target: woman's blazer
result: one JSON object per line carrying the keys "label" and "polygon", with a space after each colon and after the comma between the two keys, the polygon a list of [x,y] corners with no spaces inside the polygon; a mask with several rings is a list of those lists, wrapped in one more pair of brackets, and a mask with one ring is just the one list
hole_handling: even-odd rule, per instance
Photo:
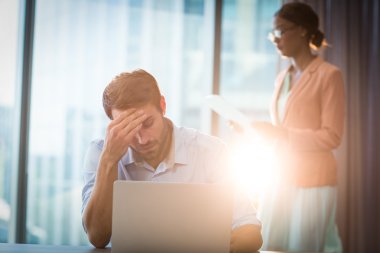
{"label": "woman's blazer", "polygon": [[292,89],[285,106],[284,118],[281,122],[278,116],[277,102],[279,97],[284,78],[289,69],[286,70],[279,74],[276,80],[271,109],[271,115],[273,123],[278,126],[282,126],[288,128],[288,141],[279,143],[278,150],[283,173],[283,176],[297,185],[303,187],[310,187],[328,185],[336,185],[337,181],[336,162],[332,151],[340,145],[342,138],[344,125],[345,105],[345,97],[343,79],[340,70],[336,67],[326,62],[317,56],[306,68],[298,81]]}

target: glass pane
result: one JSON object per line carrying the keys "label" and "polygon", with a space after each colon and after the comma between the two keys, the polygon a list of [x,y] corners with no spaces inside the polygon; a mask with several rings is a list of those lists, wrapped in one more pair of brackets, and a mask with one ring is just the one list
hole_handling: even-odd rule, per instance
{"label": "glass pane", "polygon": [[273,45],[267,38],[267,34],[271,31],[272,27],[273,16],[275,12],[280,6],[281,0],[226,0],[223,6],[222,36],[221,75],[221,95],[240,109],[256,119],[269,119],[269,105],[277,68],[278,56]]}
{"label": "glass pane", "polygon": [[200,106],[203,97],[211,91],[212,35],[214,6],[212,1],[169,0],[121,1],[100,0],[96,1],[78,0],[55,1],[47,0],[37,0],[36,12],[31,115],[28,194],[27,227],[27,242],[32,243],[61,244],[79,245],[88,243],[81,224],[81,196],[83,164],[84,155],[91,140],[95,138],[103,138],[108,121],[103,110],[101,101],[103,89],[116,74],[140,68],[145,69],[156,77],[167,100],[168,110],[167,114],[176,124],[202,128],[202,114]]}
{"label": "glass pane", "polygon": [[[280,8],[281,0],[224,0],[223,4],[222,27],[221,81],[220,93],[228,102],[246,114],[252,120],[270,120],[269,109],[279,58],[273,45],[267,38],[267,34],[271,31],[274,13]],[[239,164],[244,164],[240,167],[246,168],[245,172],[242,168],[237,168],[239,180],[251,187],[256,183],[253,179],[258,177],[252,169],[247,167],[252,166],[253,162],[256,158],[254,150],[249,146],[242,147],[242,136],[233,132],[228,126],[224,120],[220,118],[219,131],[221,136],[223,136],[232,147],[241,151],[232,150],[239,153]],[[247,141],[247,138],[243,138],[243,142]],[[243,153],[247,153],[245,158]]]}
{"label": "glass pane", "polygon": [[0,242],[8,242],[11,222],[11,213],[15,213],[14,211],[13,196],[17,173],[18,159],[17,155],[18,151],[19,135],[19,119],[20,115],[19,106],[19,102],[18,69],[18,65],[20,38],[20,5],[19,1],[11,0],[2,0],[0,3],[0,79]]}

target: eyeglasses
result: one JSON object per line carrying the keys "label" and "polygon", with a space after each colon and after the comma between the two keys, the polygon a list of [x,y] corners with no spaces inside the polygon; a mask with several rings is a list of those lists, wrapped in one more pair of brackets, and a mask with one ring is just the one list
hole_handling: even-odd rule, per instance
{"label": "eyeglasses", "polygon": [[285,34],[288,31],[295,29],[297,26],[295,25],[288,28],[274,29],[268,34],[268,39],[272,41],[273,43],[275,40],[276,39],[280,39],[284,33]]}

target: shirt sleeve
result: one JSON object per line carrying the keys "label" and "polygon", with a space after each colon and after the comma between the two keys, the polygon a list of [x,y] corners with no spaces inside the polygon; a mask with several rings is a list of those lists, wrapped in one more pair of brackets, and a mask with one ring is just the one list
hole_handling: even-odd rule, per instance
{"label": "shirt sleeve", "polygon": [[98,166],[101,152],[102,152],[103,141],[99,140],[94,140],[96,141],[91,142],[90,146],[87,151],[84,161],[84,173],[83,177],[84,181],[84,186],[82,190],[82,209],[81,211],[83,216],[84,209],[86,208],[86,207],[92,192],[94,185]]}
{"label": "shirt sleeve", "polygon": [[257,214],[256,210],[251,201],[249,197],[243,192],[239,191],[235,191],[234,201],[233,218],[232,229],[235,229],[241,226],[249,224],[260,226],[261,226],[261,223],[256,216]]}
{"label": "shirt sleeve", "polygon": [[239,187],[236,187],[236,184],[233,180],[232,168],[229,160],[230,150],[226,145],[222,145],[218,152],[216,152],[216,156],[214,160],[215,170],[217,170],[219,173],[217,173],[220,179],[221,174],[219,174],[222,170],[224,172],[223,181],[232,187],[233,195],[233,210],[232,229],[235,229],[241,226],[249,224],[261,226],[261,223],[256,216],[257,212],[252,202],[247,193],[246,194],[243,190],[239,190]]}

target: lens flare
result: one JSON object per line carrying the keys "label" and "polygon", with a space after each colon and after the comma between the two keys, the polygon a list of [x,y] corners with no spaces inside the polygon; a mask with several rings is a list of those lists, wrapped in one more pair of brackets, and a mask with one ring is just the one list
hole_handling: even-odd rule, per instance
{"label": "lens flare", "polygon": [[245,191],[253,200],[257,200],[269,191],[277,183],[276,172],[276,158],[274,152],[274,146],[259,138],[250,138],[248,139],[239,141],[233,146],[232,151],[231,160],[230,160],[233,171],[234,182],[239,189]]}

